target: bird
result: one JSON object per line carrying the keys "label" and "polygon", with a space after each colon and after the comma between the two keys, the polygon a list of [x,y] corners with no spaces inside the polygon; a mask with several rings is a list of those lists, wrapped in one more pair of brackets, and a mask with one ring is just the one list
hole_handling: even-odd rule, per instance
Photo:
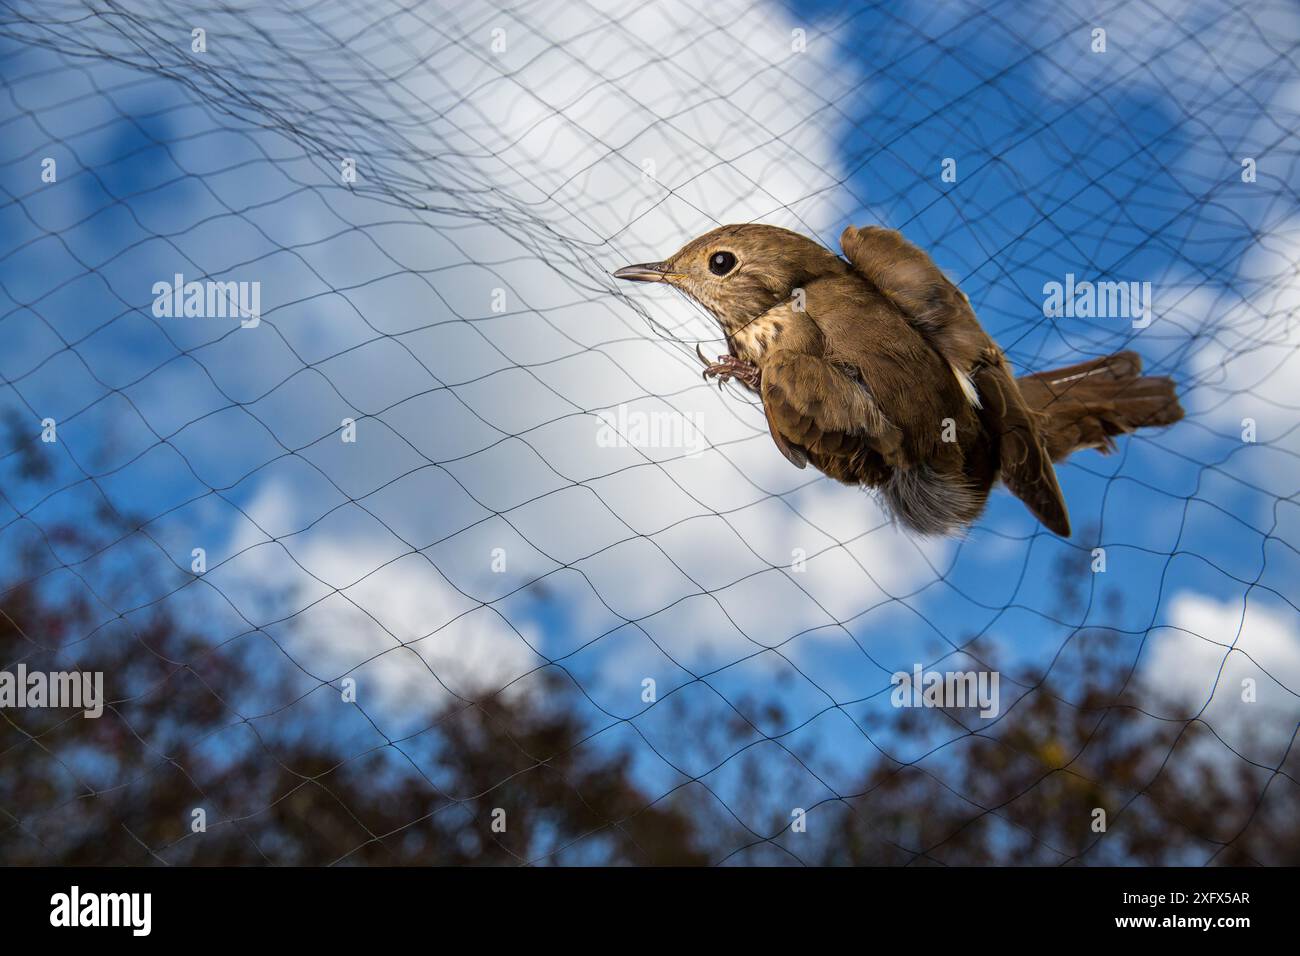
{"label": "bird", "polygon": [[963,534],[983,513],[993,488],[1000,482],[1050,531],[1068,539],[1072,525],[1054,465],[1084,449],[1113,452],[1116,438],[1141,428],[1171,425],[1183,417],[1172,378],[1143,375],[1140,355],[1128,350],[1017,378],[1003,350],[984,329],[966,296],[923,251],[894,229],[848,226],[840,237],[842,256],[802,234],[762,222],[720,226],[692,240],[663,261],[624,266],[611,273],[616,279],[668,284],[701,305],[720,325],[729,350],[711,363],[696,346],[706,380],[735,381],[759,397],[776,449],[798,468],[810,465],[838,482],[875,489],[892,519],[919,536]]}

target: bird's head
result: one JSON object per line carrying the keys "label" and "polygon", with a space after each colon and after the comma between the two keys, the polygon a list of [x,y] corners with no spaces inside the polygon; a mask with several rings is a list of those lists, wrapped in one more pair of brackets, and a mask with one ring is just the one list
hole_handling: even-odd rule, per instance
{"label": "bird's head", "polygon": [[819,243],[783,228],[759,223],[722,226],[692,240],[664,261],[627,266],[613,273],[614,277],[634,281],[661,282],[676,287],[707,309],[727,333],[737,330],[778,303],[791,297],[795,290],[815,278],[848,270],[847,263]]}

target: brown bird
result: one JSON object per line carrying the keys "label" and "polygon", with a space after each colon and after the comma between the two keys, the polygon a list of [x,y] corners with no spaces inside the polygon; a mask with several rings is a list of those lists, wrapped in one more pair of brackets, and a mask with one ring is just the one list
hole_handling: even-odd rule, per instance
{"label": "brown bird", "polygon": [[736,380],[760,396],[772,438],[785,457],[801,469],[808,463],[841,482],[878,488],[890,513],[906,527],[923,534],[953,533],[976,520],[999,478],[1053,532],[1068,537],[1071,523],[1053,465],[1080,449],[1114,450],[1114,438],[1142,427],[1172,424],[1184,415],[1169,377],[1141,377],[1141,359],[1129,350],[1053,371],[1015,378],[1002,351],[981,326],[966,297],[923,252],[891,229],[848,227],[840,237],[845,259],[802,235],[768,224],[723,225],[691,242],[662,262],[629,266],[612,273],[616,278],[666,283],[690,296],[714,316],[724,333],[730,352],[705,366],[704,375]]}

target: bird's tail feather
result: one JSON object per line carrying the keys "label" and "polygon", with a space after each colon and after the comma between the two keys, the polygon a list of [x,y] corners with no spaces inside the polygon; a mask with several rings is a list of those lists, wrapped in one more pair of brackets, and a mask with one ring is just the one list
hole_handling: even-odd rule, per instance
{"label": "bird's tail feather", "polygon": [[1061,461],[1077,450],[1094,448],[1106,453],[1114,449],[1114,437],[1145,427],[1169,425],[1181,419],[1184,413],[1178,401],[1173,381],[1165,376],[1141,376],[1141,358],[1132,351],[1122,351],[1112,355],[1051,371],[1023,377],[1017,380],[1026,403],[1043,417],[1043,432],[1051,459]]}

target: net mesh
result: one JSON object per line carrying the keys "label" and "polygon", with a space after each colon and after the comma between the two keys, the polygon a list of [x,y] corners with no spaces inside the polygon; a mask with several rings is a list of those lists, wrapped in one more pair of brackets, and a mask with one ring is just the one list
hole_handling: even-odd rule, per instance
{"label": "net mesh", "polygon": [[[523,2],[511,6],[268,2],[216,5],[53,2],[4,5],[0,281],[4,668],[103,670],[105,716],[4,709],[0,830],[9,861],[300,862],[1283,862],[1294,855],[1299,667],[1294,580],[1300,568],[1296,408],[1300,16],[1290,3],[1173,2],[930,6]],[[1056,540],[1004,492],[964,538],[921,541],[897,530],[869,496],[787,466],[750,395],[702,383],[694,349],[726,350],[709,317],[668,291],[617,285],[612,269],[662,257],[716,224],[757,219],[834,242],[845,224],[887,224],[933,254],[1022,374],[1132,347],[1150,372],[1174,376],[1189,416],[1172,429],[1130,436],[1110,458],[1080,453],[1059,469],[1078,533]],[[891,675],[918,667],[1000,675],[997,712],[894,706]],[[1069,280],[1150,282],[1151,323],[1113,316],[1045,316],[1046,283]],[[184,284],[222,285],[186,316]]]}

